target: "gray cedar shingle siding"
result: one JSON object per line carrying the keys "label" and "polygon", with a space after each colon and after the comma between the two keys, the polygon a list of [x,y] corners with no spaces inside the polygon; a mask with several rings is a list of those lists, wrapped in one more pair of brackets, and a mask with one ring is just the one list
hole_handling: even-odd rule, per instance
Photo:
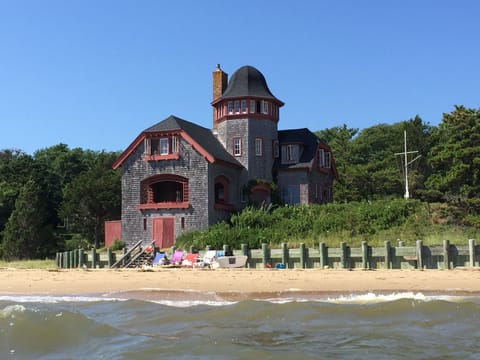
{"label": "gray cedar shingle siding", "polygon": [[[309,129],[301,129],[277,131],[277,115],[250,112],[227,117],[216,123],[215,134],[208,129],[172,115],[143,131],[125,151],[114,164],[114,168],[122,167],[122,238],[129,245],[141,240],[147,243],[152,242],[152,218],[166,216],[175,218],[175,237],[187,231],[202,229],[223,220],[228,220],[232,210],[239,210],[247,204],[242,201],[242,190],[249,180],[256,179],[273,180],[272,172],[276,174],[279,190],[286,186],[292,185],[298,188],[298,196],[301,203],[309,203],[321,201],[318,191],[331,187],[336,173],[332,155],[332,168],[322,173],[315,164],[316,154],[319,144],[323,144]],[[176,208],[158,208],[142,210],[137,208],[141,201],[141,181],[158,174],[172,174],[188,179],[188,209]],[[266,100],[275,104],[277,110],[284,104],[271,93],[262,73],[253,67],[246,65],[235,72],[222,95],[214,100],[213,106],[226,106],[229,100],[247,99],[257,101]],[[165,136],[169,134],[179,134],[180,158],[166,158],[155,161],[147,161],[144,157],[144,138],[153,135]],[[282,164],[282,144],[299,144],[302,150],[299,162],[294,164]],[[219,176],[225,177],[228,183],[227,203],[215,204],[215,179]],[[233,141],[234,137],[240,137],[242,142],[242,156],[233,156]],[[263,156],[259,157],[255,156],[255,139],[258,137],[263,139]],[[273,144],[275,139],[279,142],[280,154],[279,158],[273,158]]]}

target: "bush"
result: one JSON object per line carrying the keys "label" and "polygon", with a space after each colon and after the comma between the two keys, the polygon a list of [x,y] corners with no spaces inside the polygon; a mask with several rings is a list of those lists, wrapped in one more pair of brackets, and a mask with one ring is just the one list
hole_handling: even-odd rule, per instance
{"label": "bush", "polygon": [[115,239],[112,246],[111,247],[112,251],[116,251],[121,250],[125,248],[125,242],[119,239]]}

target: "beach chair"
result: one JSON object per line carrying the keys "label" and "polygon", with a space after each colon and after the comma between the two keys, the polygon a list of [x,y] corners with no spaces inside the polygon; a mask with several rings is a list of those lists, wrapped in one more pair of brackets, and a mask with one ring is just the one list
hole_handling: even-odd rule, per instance
{"label": "beach chair", "polygon": [[185,267],[194,267],[197,263],[197,262],[199,255],[198,253],[187,253],[185,257],[182,262],[182,266]]}
{"label": "beach chair", "polygon": [[166,259],[166,254],[161,252],[157,252],[155,256],[152,264],[154,267],[157,266],[166,265],[168,262],[167,257]]}
{"label": "beach chair", "polygon": [[182,250],[176,250],[173,255],[171,259],[170,260],[170,264],[173,265],[179,265],[181,264],[183,259],[184,253]]}
{"label": "beach chair", "polygon": [[212,267],[216,262],[217,258],[217,251],[213,250],[210,250],[206,252],[203,258],[203,262],[204,266]]}

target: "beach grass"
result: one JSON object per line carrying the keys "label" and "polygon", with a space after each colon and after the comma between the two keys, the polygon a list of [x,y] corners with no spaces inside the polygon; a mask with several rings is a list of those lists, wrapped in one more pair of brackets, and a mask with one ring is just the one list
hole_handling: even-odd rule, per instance
{"label": "beach grass", "polygon": [[53,269],[57,268],[55,260],[51,259],[46,259],[44,260],[26,260],[6,261],[0,260],[0,268],[6,268],[27,269]]}

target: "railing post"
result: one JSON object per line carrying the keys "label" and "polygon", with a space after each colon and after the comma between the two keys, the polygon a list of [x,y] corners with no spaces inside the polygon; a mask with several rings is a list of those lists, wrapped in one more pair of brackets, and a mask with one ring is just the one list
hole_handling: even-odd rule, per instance
{"label": "railing post", "polygon": [[389,242],[388,240],[384,242],[385,250],[385,265],[386,269],[391,269],[392,267],[392,260],[391,251],[390,240]]}
{"label": "railing post", "polygon": [[113,259],[113,255],[112,250],[109,246],[109,248],[107,248],[107,253],[108,265],[109,269],[113,264],[114,262]]}
{"label": "railing post", "polygon": [[417,264],[417,268],[423,270],[423,265],[424,267],[423,260],[423,241],[421,240],[417,240],[416,243],[416,248]]}
{"label": "railing post", "polygon": [[340,241],[340,247],[341,253],[340,260],[342,268],[345,269],[347,268],[347,248],[346,243],[342,241],[341,243]]}
{"label": "railing post", "polygon": [[80,248],[79,250],[78,248],[79,256],[79,267],[83,267],[84,265],[84,250]]}
{"label": "railing post", "polygon": [[450,245],[449,240],[443,240],[443,269],[446,270],[450,268]]}
{"label": "railing post", "polygon": [[369,268],[369,264],[368,249],[368,245],[367,241],[362,241],[361,245],[362,253],[362,268],[365,270]]}
{"label": "railing post", "polygon": [[269,264],[268,247],[268,245],[266,243],[262,243],[262,263],[264,268],[268,266],[266,265]]}
{"label": "railing post", "polygon": [[320,242],[319,246],[320,266],[323,270],[327,265],[328,267],[328,257],[327,250],[326,246],[324,242]]}
{"label": "railing post", "polygon": [[289,251],[287,245],[287,243],[283,243],[281,244],[282,252],[282,262],[285,266],[286,268],[290,267],[288,266],[289,262]]}
{"label": "railing post", "polygon": [[[248,248],[247,244],[241,244],[241,248],[242,254],[243,255],[248,257],[249,253],[248,255]],[[246,263],[245,266],[246,267],[250,267],[250,262],[248,258]]]}
{"label": "railing post", "polygon": [[305,247],[305,243],[300,243],[300,267],[301,269],[305,269],[306,265],[306,261],[305,257],[306,253]]}
{"label": "railing post", "polygon": [[65,252],[66,264],[66,268],[70,268],[70,259],[69,252],[67,251]]}
{"label": "railing post", "polygon": [[92,261],[92,266],[90,266],[94,269],[95,269],[97,264],[96,263],[96,251],[95,247],[92,247],[91,251]]}
{"label": "railing post", "polygon": [[470,267],[474,267],[476,265],[475,260],[475,240],[473,239],[469,239],[469,257]]}

